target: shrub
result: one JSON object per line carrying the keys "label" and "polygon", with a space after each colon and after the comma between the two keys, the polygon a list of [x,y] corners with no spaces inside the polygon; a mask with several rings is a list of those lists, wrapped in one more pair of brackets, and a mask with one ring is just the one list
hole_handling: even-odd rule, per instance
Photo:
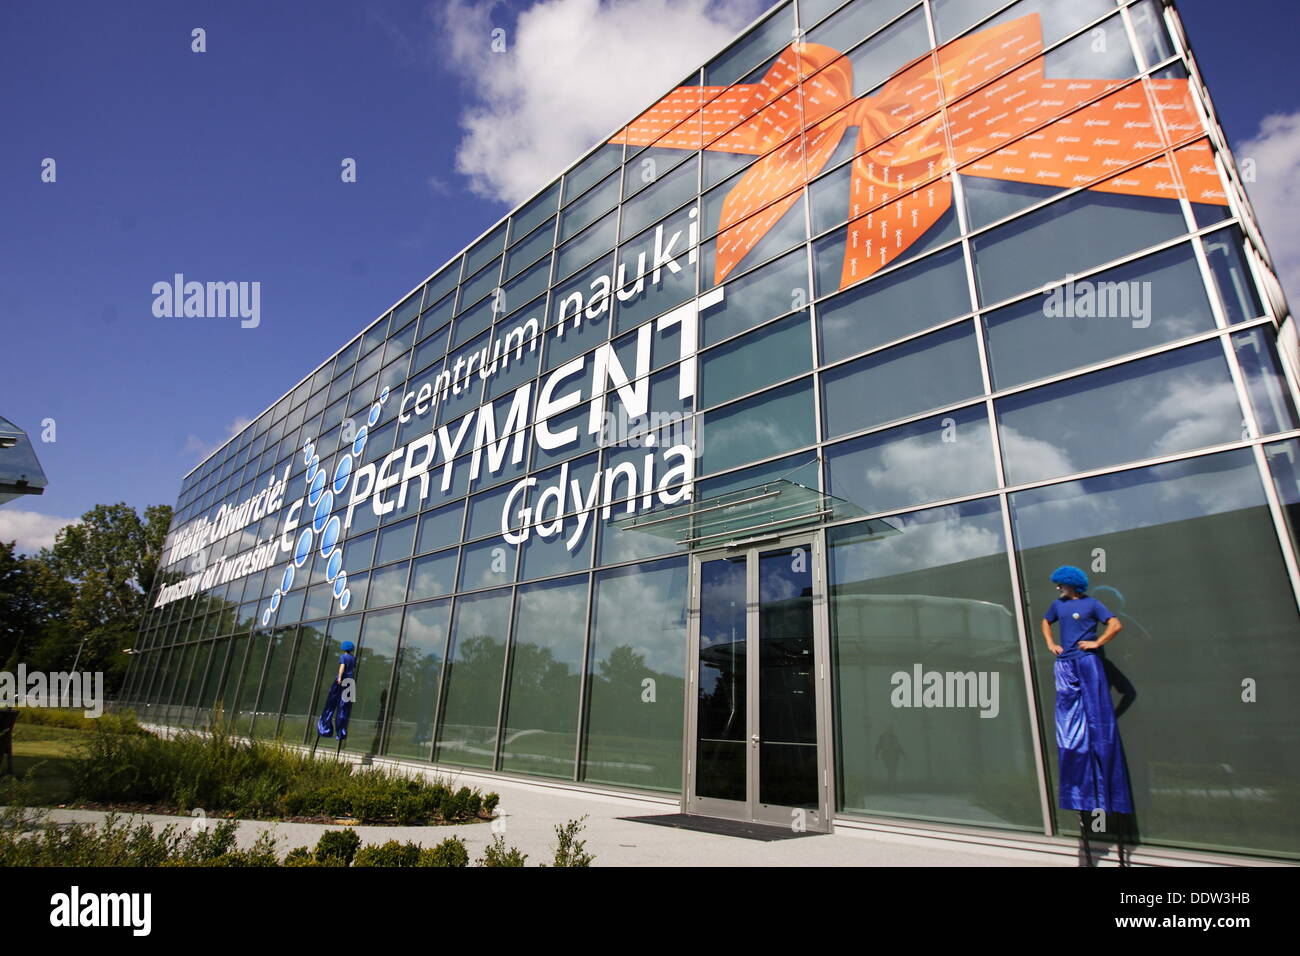
{"label": "shrub", "polygon": [[352,864],[355,867],[411,867],[418,866],[422,849],[418,844],[409,841],[404,844],[393,839],[381,845],[368,845],[358,850]]}
{"label": "shrub", "polygon": [[594,859],[593,855],[584,852],[585,841],[576,840],[577,833],[584,829],[584,822],[588,817],[585,815],[577,820],[570,820],[564,825],[555,827],[557,842],[552,865],[556,867],[588,867]]}
{"label": "shrub", "polygon": [[326,830],[319,839],[315,849],[315,857],[318,863],[324,863],[328,860],[333,859],[341,861],[341,865],[349,865],[352,861],[360,844],[360,837],[355,831],[350,830]]}
{"label": "shrub", "polygon": [[284,867],[309,867],[318,865],[311,850],[305,847],[296,847],[288,852],[285,857],[283,863]]}
{"label": "shrub", "polygon": [[279,742],[237,739],[218,723],[209,737],[184,731],[169,739],[97,731],[91,735],[70,768],[77,798],[102,803],[138,802],[185,812],[198,805],[212,814],[226,813],[255,818],[308,815],[354,816],[363,823],[397,822],[409,825],[436,821],[455,822],[474,819],[488,802],[480,793],[465,786],[454,792],[443,781],[428,782],[386,769],[362,769],[346,762],[313,759],[310,755],[289,749]]}
{"label": "shrub", "polygon": [[433,847],[424,849],[420,852],[417,865],[423,867],[467,867],[469,862],[469,855],[464,840],[457,837],[449,837]]}
{"label": "shrub", "polygon": [[514,847],[507,847],[502,836],[498,833],[485,849],[483,855],[476,864],[482,867],[524,867],[527,856]]}

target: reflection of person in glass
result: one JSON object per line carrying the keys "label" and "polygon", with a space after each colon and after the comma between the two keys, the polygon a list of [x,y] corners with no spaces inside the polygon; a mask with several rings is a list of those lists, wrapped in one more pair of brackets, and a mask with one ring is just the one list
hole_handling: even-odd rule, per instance
{"label": "reflection of person in glass", "polygon": [[[1042,618],[1042,635],[1055,656],[1056,730],[1059,755],[1059,796],[1061,808],[1080,810],[1086,848],[1088,823],[1082,812],[1133,813],[1133,807],[1120,737],[1106,675],[1103,647],[1123,628],[1120,620],[1099,601],[1086,595],[1089,580],[1083,571],[1074,566],[1061,566],[1050,575],[1060,594]],[[1060,623],[1060,644],[1053,640],[1052,623]]]}

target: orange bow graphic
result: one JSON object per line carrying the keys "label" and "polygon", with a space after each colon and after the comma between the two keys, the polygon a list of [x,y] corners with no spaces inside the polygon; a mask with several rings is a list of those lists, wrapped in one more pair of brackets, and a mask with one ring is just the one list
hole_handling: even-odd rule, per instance
{"label": "orange bow graphic", "polygon": [[952,205],[952,173],[1059,187],[1227,204],[1207,139],[1185,79],[1046,79],[1040,18],[1034,13],[954,41],[911,62],[871,94],[854,100],[850,58],[822,44],[799,43],[784,49],[760,82],[729,87],[679,87],[609,141],[613,143],[760,155],[726,195],[718,228],[714,283],[723,281],[799,198],[801,188],[820,173],[851,126],[858,129],[850,180],[850,207],[840,288],[868,277],[905,253]]}

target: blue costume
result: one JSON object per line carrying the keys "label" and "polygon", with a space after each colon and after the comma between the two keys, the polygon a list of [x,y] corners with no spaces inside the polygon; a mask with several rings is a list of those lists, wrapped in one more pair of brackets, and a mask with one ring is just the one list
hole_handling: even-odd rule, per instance
{"label": "blue costume", "polygon": [[[1095,640],[1105,622],[1114,616],[1102,603],[1091,597],[1083,596],[1069,600],[1057,598],[1043,617],[1048,623],[1060,623],[1060,642],[1063,650],[1054,663],[1056,691],[1056,731],[1059,755],[1059,799],[1061,808],[1088,811],[1099,809],[1107,812],[1132,813],[1133,809],[1121,742],[1106,675],[1103,649],[1084,650],[1077,646],[1080,641]],[[1076,568],[1066,566],[1053,573],[1052,581],[1071,586],[1081,594],[1087,587],[1087,577]]]}
{"label": "blue costume", "polygon": [[335,680],[327,696],[323,710],[318,722],[318,736],[336,737],[340,740],[346,739],[352,700],[343,698],[345,682],[352,681],[351,687],[355,688],[356,657],[351,653],[354,648],[352,641],[345,641],[342,646],[343,651],[337,662],[343,666],[343,681]]}

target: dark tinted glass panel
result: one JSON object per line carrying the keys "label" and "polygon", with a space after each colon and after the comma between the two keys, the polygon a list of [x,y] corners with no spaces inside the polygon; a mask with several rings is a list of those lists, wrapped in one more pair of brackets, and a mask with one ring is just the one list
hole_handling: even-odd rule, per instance
{"label": "dark tinted glass panel", "polygon": [[[1077,565],[1089,574],[1089,592],[1123,628],[1100,652],[1115,714],[1134,807],[1143,842],[1207,846],[1293,856],[1300,853],[1300,833],[1287,816],[1263,812],[1297,787],[1300,775],[1292,733],[1300,718],[1300,701],[1292,694],[1265,695],[1266,685],[1300,671],[1297,612],[1253,454],[1246,449],[1016,493],[1010,499],[1029,620],[1035,629],[1056,594],[1048,576],[1061,564]],[[1055,715],[1055,659],[1040,636],[1032,641],[1043,723],[1051,742]],[[1057,747],[1048,745],[1052,806],[1060,808]],[[1057,808],[1058,825],[1064,833],[1078,833],[1078,812]]]}

